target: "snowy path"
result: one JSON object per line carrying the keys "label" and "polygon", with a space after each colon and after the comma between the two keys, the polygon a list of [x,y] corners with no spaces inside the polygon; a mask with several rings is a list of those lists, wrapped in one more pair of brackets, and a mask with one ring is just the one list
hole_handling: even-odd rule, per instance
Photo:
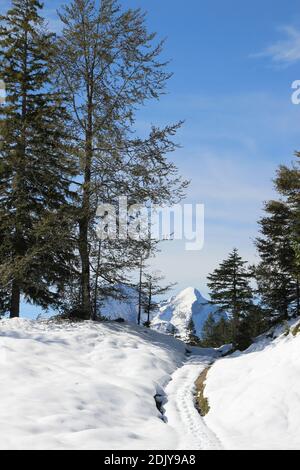
{"label": "snowy path", "polygon": [[168,425],[174,428],[178,431],[178,439],[177,450],[217,450],[222,448],[221,444],[214,433],[209,429],[197,411],[194,405],[194,394],[195,381],[203,370],[212,363],[212,357],[196,356],[192,356],[187,362],[172,375],[172,379],[165,390],[167,401],[164,406],[165,414]]}

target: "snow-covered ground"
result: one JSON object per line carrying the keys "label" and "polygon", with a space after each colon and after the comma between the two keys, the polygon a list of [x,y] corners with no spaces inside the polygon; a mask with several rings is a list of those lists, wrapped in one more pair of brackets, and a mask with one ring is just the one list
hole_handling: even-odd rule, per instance
{"label": "snow-covered ground", "polygon": [[[155,404],[154,395],[166,391],[174,372],[183,365],[186,359],[184,343],[153,331],[123,324],[109,323],[94,324],[90,322],[74,324],[60,324],[16,319],[0,321],[0,448],[5,449],[177,449],[183,447],[182,435],[191,421],[183,423],[184,418],[175,414],[177,391],[174,396],[170,387],[164,422]],[[198,364],[188,381],[179,380],[180,384],[190,390],[190,394],[183,397],[191,410],[193,380],[201,370],[201,356],[198,356]],[[204,350],[203,362],[207,361],[208,351]]]}
{"label": "snow-covered ground", "polygon": [[179,449],[192,450],[218,450],[223,447],[215,434],[208,428],[196,409],[194,403],[194,399],[195,381],[203,370],[215,359],[211,356],[193,356],[180,368],[175,371],[166,389],[167,402],[165,406],[165,412],[169,425],[176,429],[180,429],[178,447]]}
{"label": "snow-covered ground", "polygon": [[209,371],[206,383],[205,394],[208,398],[211,409],[205,420],[208,425],[218,436],[225,448],[230,449],[300,449],[300,333],[296,337],[291,334],[287,336],[282,335],[273,341],[264,337],[243,354],[236,354],[230,357],[217,361]]}
{"label": "snow-covered ground", "polygon": [[[300,449],[300,335],[281,336],[274,340],[264,337],[243,354],[238,353],[219,360],[220,351],[192,348],[192,354],[188,357],[185,344],[169,336],[128,324],[83,322],[76,324],[15,319],[0,321],[0,449],[193,449]],[[205,393],[209,400],[210,412],[203,420],[193,406],[194,383],[202,370],[215,361],[207,377]],[[163,407],[159,412],[153,397],[159,394]]]}

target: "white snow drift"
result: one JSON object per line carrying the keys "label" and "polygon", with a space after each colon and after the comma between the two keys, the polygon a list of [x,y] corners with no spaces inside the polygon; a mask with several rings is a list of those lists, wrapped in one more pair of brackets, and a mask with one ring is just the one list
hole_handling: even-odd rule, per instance
{"label": "white snow drift", "polygon": [[174,371],[181,366],[185,358],[185,345],[174,338],[145,329],[113,323],[95,324],[88,322],[70,325],[22,320],[2,320],[0,327],[0,449],[176,449],[180,442],[180,421],[177,429],[163,422],[155,404],[154,395],[168,384]]}
{"label": "white snow drift", "polygon": [[209,371],[206,384],[205,394],[208,398],[211,409],[206,418],[206,423],[218,436],[227,449],[300,449],[300,334],[295,337],[290,333],[289,336],[282,335],[274,341],[264,338],[243,354],[239,354],[217,361]]}
{"label": "white snow drift", "polygon": [[[188,449],[300,449],[300,335],[281,336],[274,341],[264,338],[244,353],[218,360],[219,351],[192,348],[193,355],[187,358],[185,344],[169,336],[127,324],[86,322],[75,324],[21,320],[0,320],[0,449]],[[216,360],[209,372],[205,392],[209,400],[210,412],[203,421],[193,406],[194,381],[203,369]],[[163,415],[156,409],[154,394],[159,394],[163,402]]]}

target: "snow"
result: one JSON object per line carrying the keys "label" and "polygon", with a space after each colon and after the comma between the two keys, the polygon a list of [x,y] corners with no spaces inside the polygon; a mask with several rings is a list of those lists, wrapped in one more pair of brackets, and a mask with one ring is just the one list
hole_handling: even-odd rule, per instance
{"label": "snow", "polygon": [[217,361],[209,371],[206,383],[205,394],[208,398],[211,409],[205,419],[207,425],[216,433],[226,449],[266,449],[271,450],[300,449],[300,335],[294,336],[290,334],[280,336],[273,341],[267,336],[261,338],[244,353],[237,353],[230,357]]}
{"label": "snow", "polygon": [[[174,405],[171,397],[166,407],[165,422],[156,407],[154,397],[155,393],[165,393],[175,371],[180,369],[186,359],[186,345],[174,338],[144,328],[112,322],[101,323],[83,322],[78,324],[14,319],[0,321],[0,449],[178,449],[182,445],[181,434],[188,424],[174,418]],[[190,387],[197,372],[196,368],[186,385]],[[212,351],[202,350],[205,357]],[[199,370],[203,367],[199,356]],[[193,406],[190,400],[189,408]]]}
{"label": "snow", "polygon": [[137,324],[138,304],[138,294],[137,290],[128,286],[123,285],[119,285],[115,287],[118,290],[121,297],[119,298],[107,297],[100,306],[100,312],[102,316],[107,318],[113,320],[121,318],[130,323]]}
{"label": "snow", "polygon": [[160,307],[159,313],[154,317],[151,323],[151,327],[162,332],[170,332],[175,330],[177,336],[185,341],[187,334],[187,330],[191,317],[193,320],[197,336],[200,338],[202,337],[203,326],[211,313],[217,322],[222,317],[227,318],[227,315],[218,311],[218,307],[208,303],[208,300],[204,298],[198,290],[192,287],[188,287],[175,296],[171,297],[168,301],[163,302]]}
{"label": "snow", "polygon": [[[190,347],[172,337],[145,328],[112,322],[96,323],[90,322],[72,323],[52,321],[35,321],[15,319],[0,321],[0,449],[163,449],[167,450],[236,449],[300,449],[300,336],[284,335],[277,329],[270,334],[262,336],[245,352],[218,359],[225,351]],[[208,415],[203,420],[196,410],[193,401],[195,381],[203,369],[214,362],[207,376],[205,391],[210,407]],[[162,406],[160,412],[156,407],[154,395],[160,395]]]}
{"label": "snow", "polygon": [[221,444],[214,433],[208,428],[196,409],[194,403],[194,399],[195,381],[203,370],[212,363],[213,357],[211,353],[207,356],[193,356],[180,368],[174,373],[172,379],[166,388],[167,403],[164,407],[168,423],[172,427],[180,429],[178,448],[188,450],[218,450],[222,448]]}

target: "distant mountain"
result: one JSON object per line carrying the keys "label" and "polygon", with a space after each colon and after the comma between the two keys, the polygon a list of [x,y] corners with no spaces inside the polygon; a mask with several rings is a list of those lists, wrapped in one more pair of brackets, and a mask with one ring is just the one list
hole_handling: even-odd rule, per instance
{"label": "distant mountain", "polygon": [[154,329],[164,333],[174,333],[183,340],[185,340],[187,335],[187,330],[191,317],[195,326],[197,336],[201,339],[202,335],[203,327],[210,314],[212,314],[217,322],[219,320],[223,317],[227,319],[227,314],[224,312],[218,312],[218,308],[216,306],[209,304],[208,300],[204,298],[198,290],[192,287],[188,287],[175,296],[166,301],[161,303],[159,311],[152,320],[151,327]]}
{"label": "distant mountain", "polygon": [[[225,312],[219,313],[217,307],[209,304],[208,300],[204,298],[198,290],[190,286],[168,300],[160,303],[158,312],[153,315],[151,323],[151,328],[166,334],[174,334],[181,339],[185,341],[187,334],[187,328],[192,317],[195,327],[197,336],[201,339],[203,327],[209,315],[212,313],[217,322],[222,317],[228,318]],[[118,286],[120,297],[121,298],[117,299],[110,297],[105,300],[100,307],[101,315],[109,319],[114,320],[121,318],[130,323],[137,324],[138,302],[138,293],[136,289],[122,285]],[[142,321],[146,321],[146,315],[142,312]]]}

